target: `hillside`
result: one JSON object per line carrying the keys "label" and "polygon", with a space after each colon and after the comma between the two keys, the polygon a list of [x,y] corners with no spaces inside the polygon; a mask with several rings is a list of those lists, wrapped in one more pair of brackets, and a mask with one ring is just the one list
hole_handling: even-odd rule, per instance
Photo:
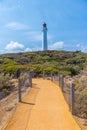
{"label": "hillside", "polygon": [[[0,55],[0,99],[2,99],[16,90],[14,90],[14,84],[13,86],[11,82],[8,82],[14,78],[18,78],[21,72],[25,72],[27,70],[33,70],[34,74],[33,72],[34,77],[42,77],[43,75],[43,71],[44,71],[48,74],[51,72],[53,72],[53,74],[57,74],[59,73],[64,75],[67,83],[68,80],[75,82],[75,115],[77,115],[86,120],[85,121],[86,123],[87,119],[87,79],[87,54],[85,53],[80,52],[60,51],[42,51],[44,52],[38,51],[38,52],[34,52],[18,53],[6,54]],[[69,99],[69,92],[66,86],[63,94]],[[87,123],[86,124],[87,126]]]}
{"label": "hillside", "polygon": [[38,51],[40,52],[30,52],[22,53],[12,54],[8,54],[0,55],[0,73],[10,73],[11,75],[13,74],[15,76],[17,70],[21,69],[24,70],[29,69],[27,70],[31,69],[34,70],[35,75],[41,74],[41,73],[43,70],[48,71],[46,72],[53,71],[55,73],[59,72],[63,74],[64,75],[71,75],[71,76],[79,74],[81,70],[83,70],[85,68],[87,61],[87,54],[80,52],[76,52],[60,51],[46,51],[42,52]]}

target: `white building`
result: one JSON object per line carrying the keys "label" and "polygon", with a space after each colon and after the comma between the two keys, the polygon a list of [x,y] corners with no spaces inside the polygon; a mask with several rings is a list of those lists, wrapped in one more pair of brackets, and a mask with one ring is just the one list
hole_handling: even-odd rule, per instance
{"label": "white building", "polygon": [[42,45],[43,51],[47,50],[48,46],[47,48],[47,26],[45,22],[43,23],[42,36]]}

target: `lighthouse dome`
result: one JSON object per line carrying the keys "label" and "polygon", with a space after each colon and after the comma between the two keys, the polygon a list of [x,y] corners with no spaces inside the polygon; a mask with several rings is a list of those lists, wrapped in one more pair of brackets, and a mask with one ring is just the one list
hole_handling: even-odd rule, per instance
{"label": "lighthouse dome", "polygon": [[44,21],[43,26],[46,27],[46,23]]}

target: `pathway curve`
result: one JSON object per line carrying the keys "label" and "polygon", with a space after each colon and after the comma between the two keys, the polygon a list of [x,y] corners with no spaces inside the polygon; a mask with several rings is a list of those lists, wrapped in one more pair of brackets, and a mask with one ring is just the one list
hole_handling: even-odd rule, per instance
{"label": "pathway curve", "polygon": [[13,116],[9,122],[5,130],[81,130],[77,124],[76,123],[74,119],[69,110],[68,106],[65,101],[63,96],[59,87],[49,80],[37,79],[33,79],[33,86],[32,88],[22,101],[22,102],[18,104],[17,108],[13,115]]}

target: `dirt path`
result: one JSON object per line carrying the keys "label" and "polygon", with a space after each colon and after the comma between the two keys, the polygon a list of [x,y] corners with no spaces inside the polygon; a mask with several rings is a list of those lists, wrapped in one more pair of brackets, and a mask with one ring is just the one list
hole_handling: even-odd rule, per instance
{"label": "dirt path", "polygon": [[77,124],[76,123],[72,116],[61,92],[59,87],[54,84],[54,83],[49,80],[38,79],[34,79],[33,82],[33,86],[31,90],[29,92],[27,96],[23,99],[22,103],[19,104],[13,116],[9,122],[5,130],[81,130]]}

